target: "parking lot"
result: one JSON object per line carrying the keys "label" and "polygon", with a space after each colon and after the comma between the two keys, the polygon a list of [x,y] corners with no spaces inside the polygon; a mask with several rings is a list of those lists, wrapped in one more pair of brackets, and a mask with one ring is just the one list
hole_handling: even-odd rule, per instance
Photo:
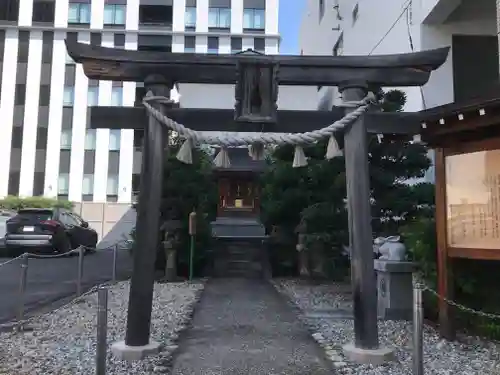
{"label": "parking lot", "polygon": [[[26,292],[24,298],[26,315],[50,305],[56,301],[76,295],[77,288],[78,256],[48,259],[29,259],[28,264]],[[17,314],[20,298],[19,289],[21,273],[21,260],[16,260],[0,267],[0,323],[4,323],[13,319]],[[113,271],[113,250],[96,250],[98,252],[84,256],[84,269],[82,283],[84,290],[112,279]],[[129,250],[118,250],[117,257],[117,278],[122,279],[130,276],[132,265]],[[8,258],[0,258],[0,264],[10,260]]]}

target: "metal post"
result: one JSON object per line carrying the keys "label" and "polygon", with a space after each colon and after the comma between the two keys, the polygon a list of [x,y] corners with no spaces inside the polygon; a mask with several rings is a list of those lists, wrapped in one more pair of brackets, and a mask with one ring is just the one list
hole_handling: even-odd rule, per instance
{"label": "metal post", "polygon": [[116,282],[117,278],[117,258],[118,248],[118,244],[115,244],[113,248],[113,252],[112,269],[112,281],[115,282]]}
{"label": "metal post", "polygon": [[96,357],[96,375],[105,375],[106,373],[107,340],[107,325],[108,303],[108,288],[99,288],[98,293],[98,304],[97,327],[97,334]]}
{"label": "metal post", "polygon": [[[136,236],[133,254],[133,270],[131,278],[125,343],[129,346],[146,346],[149,342],[154,282],[154,272],[160,225],[160,213],[159,209],[162,196],[163,164],[165,150],[163,126],[151,116],[144,133],[140,187],[137,213]],[[169,95],[170,86],[163,81],[161,77],[152,76],[145,80],[145,85],[148,90],[152,90],[154,95]]]}
{"label": "metal post", "polygon": [[82,294],[82,281],[83,277],[84,259],[84,248],[80,247],[78,250],[78,259],[77,280],[77,296],[81,296]]}
{"label": "metal post", "polygon": [[195,241],[195,237],[196,236],[192,235],[190,237],[190,261],[189,278],[190,282],[193,278],[194,260],[194,255]]}
{"label": "metal post", "polygon": [[413,300],[414,304],[413,309],[413,375],[424,375],[423,360],[423,315],[422,292],[422,285],[418,279],[414,276]]}
{"label": "metal post", "polygon": [[190,253],[189,274],[189,278],[190,282],[193,278],[194,262],[195,238],[196,240],[196,213],[193,209],[193,212],[190,213],[189,218],[189,223],[190,245]]}
{"label": "metal post", "polygon": [[18,315],[17,320],[21,323],[24,319],[24,303],[27,281],[28,265],[28,261],[29,257],[28,254],[23,254],[21,261],[21,270],[19,287],[18,306]]}
{"label": "metal post", "polygon": [[[346,174],[349,230],[349,243],[351,247],[351,273],[353,296],[354,330],[354,344],[356,348],[365,349],[375,349],[379,348],[377,309],[377,297],[376,284],[373,279],[375,273],[373,257],[373,237],[371,222],[370,181],[368,159],[368,146],[366,126],[364,116],[361,116],[348,127],[344,133]],[[350,83],[340,88],[344,101],[358,101],[363,99],[368,91],[365,83]],[[355,109],[348,108],[346,112],[351,112]]]}

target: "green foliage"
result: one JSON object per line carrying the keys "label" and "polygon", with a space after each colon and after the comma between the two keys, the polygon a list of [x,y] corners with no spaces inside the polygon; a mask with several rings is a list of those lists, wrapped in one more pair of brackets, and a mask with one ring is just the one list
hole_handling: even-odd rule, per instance
{"label": "green foliage", "polygon": [[[175,156],[180,145],[174,145],[170,150],[170,156],[165,160],[162,191],[162,198],[160,206],[160,218],[161,222],[173,220],[179,220],[181,224],[179,231],[179,242],[177,246],[177,259],[179,271],[184,275],[189,261],[189,255],[190,237],[188,232],[189,224],[189,214],[194,210],[197,214],[197,227],[195,259],[195,269],[200,270],[201,264],[205,263],[211,237],[210,221],[215,217],[218,197],[216,185],[213,176],[211,167],[212,163],[207,153],[199,149],[193,149],[193,164],[188,165],[177,160]],[[159,259],[164,259],[163,251],[159,247]],[[164,267],[164,261],[160,261],[158,267]],[[134,229],[130,237],[135,238],[136,234]]]}
{"label": "green foliage", "polygon": [[401,234],[408,251],[409,260],[414,261],[419,264],[419,270],[421,271],[432,288],[436,288],[437,272],[437,268],[436,264],[437,258],[436,251],[437,247],[436,228],[434,218],[430,218],[422,217],[408,224],[401,229]]}
{"label": "green foliage", "polygon": [[[342,245],[348,245],[348,233],[346,203],[346,174],[344,157],[339,157],[332,160],[325,160],[326,140],[304,148],[304,152],[308,158],[308,166],[304,168],[292,168],[292,163],[294,150],[293,146],[278,147],[273,154],[269,167],[262,180],[262,205],[261,218],[268,229],[278,225],[295,242],[295,230],[299,223],[306,229],[306,241],[309,246],[313,244],[322,246],[328,259],[340,265],[342,257],[341,253]],[[434,193],[432,184],[408,185],[407,180],[423,177],[430,164],[425,146],[411,143],[408,139],[385,136],[379,144],[377,136],[370,136],[369,141],[369,157],[372,206],[372,223],[374,235],[388,235],[398,233],[401,225],[420,216],[428,216],[432,209]],[[381,101],[381,110],[389,112],[401,111],[406,101],[406,94],[398,89],[385,92],[380,91],[377,95]],[[343,140],[338,136],[337,142],[342,148]],[[290,246],[289,252],[293,252],[294,248]]]}
{"label": "green foliage", "polygon": [[[496,262],[467,259],[459,259],[457,260],[449,260],[449,271],[453,274],[452,278],[454,285],[454,300],[463,305],[480,311],[496,313],[500,310],[500,289],[496,286],[500,285],[500,264]],[[425,283],[436,291],[437,287],[437,245],[435,219],[431,216],[425,216],[408,223],[402,230],[402,235],[409,252],[410,258],[417,263],[425,278]],[[455,313],[459,328],[470,330],[474,333],[500,340],[500,326],[497,321],[482,317],[457,309]],[[427,293],[424,297],[424,305],[427,318],[437,320],[438,304],[437,298],[433,294]]]}
{"label": "green foliage", "polygon": [[74,205],[72,202],[63,200],[38,196],[22,198],[17,196],[8,196],[0,200],[0,208],[8,210],[17,210],[25,208],[50,208],[59,207],[69,209],[73,209]]}

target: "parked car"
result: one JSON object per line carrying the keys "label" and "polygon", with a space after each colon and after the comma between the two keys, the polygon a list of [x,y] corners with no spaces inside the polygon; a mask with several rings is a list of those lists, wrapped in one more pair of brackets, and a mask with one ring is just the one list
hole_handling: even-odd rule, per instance
{"label": "parked car", "polygon": [[4,239],[6,232],[6,223],[8,219],[16,215],[15,211],[4,210],[0,210],[0,255],[5,255],[6,251],[5,246],[5,237]]}
{"label": "parked car", "polygon": [[8,252],[14,256],[26,251],[44,253],[66,253],[80,246],[84,246],[89,251],[93,251],[98,243],[98,236],[96,231],[89,227],[88,223],[79,216],[68,210],[61,208],[54,208],[46,209],[34,208],[30,209],[26,208],[18,211],[16,215],[7,220],[6,226],[5,245]]}

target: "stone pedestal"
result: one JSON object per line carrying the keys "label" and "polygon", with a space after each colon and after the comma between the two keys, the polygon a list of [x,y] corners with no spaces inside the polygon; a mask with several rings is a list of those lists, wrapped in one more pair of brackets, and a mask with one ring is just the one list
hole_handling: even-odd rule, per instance
{"label": "stone pedestal", "polygon": [[125,344],[125,340],[111,344],[111,351],[117,359],[131,362],[132,361],[138,361],[142,360],[148,356],[156,354],[160,352],[161,346],[159,343],[152,341],[146,345],[142,346],[129,346]]}
{"label": "stone pedestal", "polygon": [[379,318],[386,320],[411,320],[413,306],[412,275],[416,268],[416,264],[412,262],[400,261],[374,260],[374,268],[377,275],[378,309]]}

